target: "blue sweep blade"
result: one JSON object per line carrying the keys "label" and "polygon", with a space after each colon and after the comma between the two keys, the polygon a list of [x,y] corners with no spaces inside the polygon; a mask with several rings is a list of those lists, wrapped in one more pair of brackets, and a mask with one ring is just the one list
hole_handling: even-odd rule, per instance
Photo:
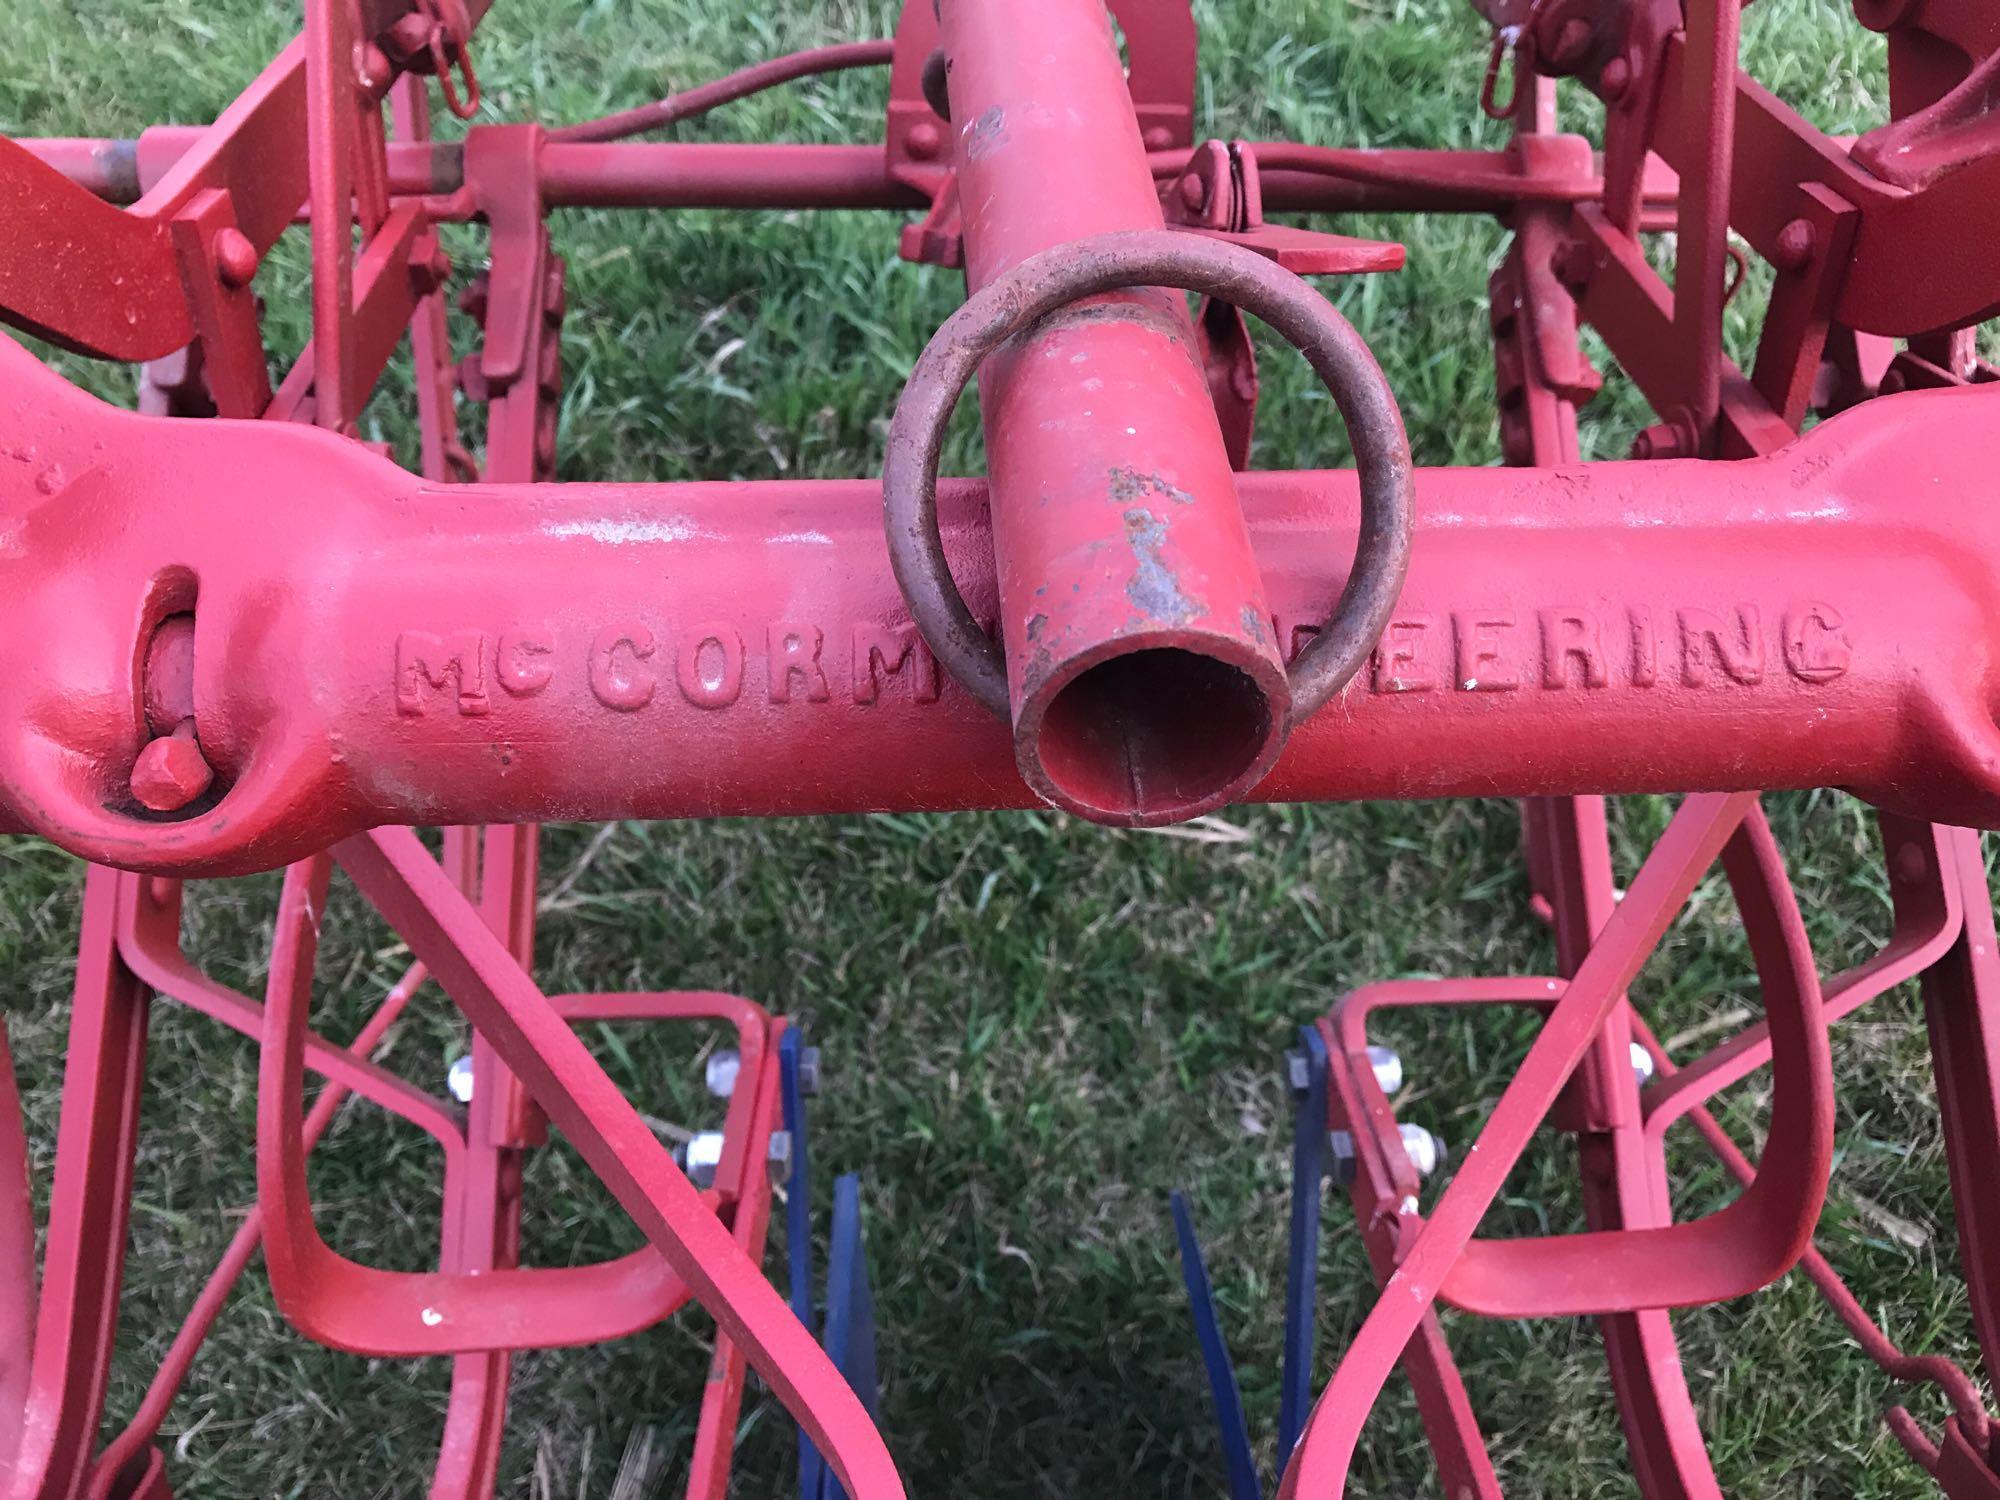
{"label": "blue sweep blade", "polygon": [[[866,1265],[858,1177],[848,1174],[835,1179],[827,1290],[827,1314],[824,1348],[873,1419],[877,1412],[877,1375],[872,1296]],[[821,1466],[821,1500],[846,1500],[844,1489],[830,1471]]]}
{"label": "blue sweep blade", "polygon": [[1251,1447],[1241,1395],[1219,1321],[1212,1288],[1184,1194],[1175,1191],[1170,1200],[1188,1296],[1215,1409],[1228,1477],[1230,1500],[1261,1500],[1261,1488]]}
{"label": "blue sweep blade", "polygon": [[1328,1170],[1328,1054],[1316,1026],[1300,1027],[1300,1048],[1306,1061],[1306,1086],[1296,1101],[1278,1452],[1280,1468],[1286,1464],[1303,1431],[1311,1409],[1316,1310],[1316,1288],[1322,1189]]}
{"label": "blue sweep blade", "polygon": [[[779,1052],[782,1120],[791,1140],[791,1170],[787,1185],[786,1226],[789,1301],[794,1314],[809,1331],[814,1326],[812,1280],[810,1181],[804,1096],[799,1081],[799,1060],[803,1045],[799,1033],[788,1026],[781,1040]],[[797,1434],[799,1462],[799,1493],[802,1500],[820,1500],[823,1461],[802,1427]]]}

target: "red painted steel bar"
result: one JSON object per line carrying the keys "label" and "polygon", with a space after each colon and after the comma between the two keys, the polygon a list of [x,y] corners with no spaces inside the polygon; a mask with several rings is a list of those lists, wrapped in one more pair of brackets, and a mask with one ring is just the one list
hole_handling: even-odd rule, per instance
{"label": "red painted steel bar", "polygon": [[[17,818],[92,858],[176,869],[271,866],[371,824],[1030,805],[1002,731],[920,651],[884,557],[875,486],[849,483],[429,487],[351,444],[277,424],[171,423],[103,408],[13,349],[15,423],[66,436],[0,473],[0,510],[23,543],[3,564],[23,637],[50,642],[43,672],[8,679],[0,709],[25,730],[0,747],[5,796]],[[1654,464],[1422,471],[1415,563],[1373,663],[1295,742],[1257,796],[1286,799],[1845,785],[1902,810],[1973,824],[2000,822],[1994,705],[2000,534],[1977,505],[1944,515],[1909,496],[1981,493],[1999,469],[1991,394],[1931,392],[1869,404],[1769,458],[1721,468]],[[174,821],[140,821],[117,791],[139,743],[133,641],[196,575],[193,718],[219,780],[208,804]],[[1245,476],[1278,635],[1290,645],[1314,627],[1351,558],[1355,476],[1337,472]],[[995,607],[979,486],[945,487],[946,550],[975,610]],[[75,629],[109,606],[123,611],[123,632]],[[312,500],[276,513],[266,500],[279,487]],[[181,482],[192,468],[217,476],[198,496]]]}
{"label": "red painted steel bar", "polygon": [[[1058,804],[1100,818],[1154,821],[1188,816],[1224,802],[1260,779],[1282,748],[1291,698],[1229,464],[1181,294],[1138,287],[1085,299],[987,359],[979,382],[991,484],[998,626],[1006,660],[1018,765],[1029,785]],[[946,0],[938,12],[948,75],[968,285],[976,291],[1036,255],[1090,235],[1163,228],[1163,217],[1108,15],[1097,0],[1026,0],[1003,7],[975,0]]]}
{"label": "red painted steel bar", "polygon": [[543,192],[550,207],[691,208],[921,208],[926,203],[923,193],[892,178],[880,147],[835,145],[769,145],[722,143],[578,143],[550,141],[539,155]]}

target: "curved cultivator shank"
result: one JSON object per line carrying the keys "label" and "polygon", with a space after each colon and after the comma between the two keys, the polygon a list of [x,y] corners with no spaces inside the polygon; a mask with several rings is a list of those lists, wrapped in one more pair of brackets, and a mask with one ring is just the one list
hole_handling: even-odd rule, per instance
{"label": "curved cultivator shank", "polygon": [[[1482,105],[1512,136],[1494,152],[1196,137],[1196,29],[1187,1],[909,0],[892,39],[829,44],[581,125],[503,122],[477,64],[482,0],[305,0],[303,30],[209,126],[156,125],[132,140],[0,138],[0,321],[69,352],[138,366],[137,411],[114,410],[0,339],[0,600],[20,664],[0,681],[0,822],[90,860],[55,1139],[31,1142],[0,1046],[0,1500],[161,1500],[182,1485],[162,1424],[245,1270],[260,1259],[278,1313],[310,1341],[382,1361],[449,1360],[438,1449],[399,1493],[496,1494],[516,1355],[614,1341],[702,1308],[716,1331],[679,1482],[689,1496],[725,1496],[753,1373],[797,1423],[801,1496],[896,1500],[905,1490],[876,1417],[876,1349],[857,1180],[835,1184],[824,1285],[815,1273],[806,1107],[820,1064],[795,1027],[748,998],[702,990],[548,994],[534,976],[541,822],[1054,807],[1118,828],[1183,823],[1231,802],[1517,796],[1530,909],[1552,932],[1550,972],[1363,983],[1297,1034],[1286,1322],[1274,1461],[1257,1449],[1187,1202],[1173,1212],[1234,1499],[1344,1495],[1361,1432],[1400,1367],[1448,1495],[1497,1496],[1505,1471],[1446,1338],[1475,1320],[1585,1319],[1597,1328],[1634,1481],[1648,1498],[1720,1493],[1674,1318],[1803,1273],[1890,1386],[1936,1387],[1932,1415],[1889,1409],[1894,1440],[1954,1500],[2000,1495],[2000,960],[1978,832],[2000,824],[2000,418],[1975,333],[2000,306],[2000,28],[1985,0],[1853,0],[1856,23],[1885,35],[1892,117],[1852,141],[1826,137],[1738,68],[1740,0],[1475,0],[1494,35]],[[904,260],[963,273],[968,297],[910,368],[877,477],[557,484],[565,319],[591,292],[556,247],[553,210],[897,209]],[[1821,1253],[1842,1088],[1829,1029],[1908,981],[1920,988],[1978,1370],[1900,1348]],[[106,1430],[154,1010],[169,1001],[257,1048],[255,1199],[122,1427]],[[1492,214],[1511,235],[1489,285],[1502,467],[1415,467],[1390,380],[1312,277],[1397,275],[1406,248],[1267,215]],[[1858,967],[1823,973],[1759,792],[1821,786],[1875,803],[1892,931]],[[314,1193],[311,1155],[351,1103],[415,1128],[435,1155],[436,1246],[422,1269],[357,1259]],[[1403,1061],[1369,1026],[1418,1007],[1531,1012],[1532,1043],[1455,1150],[1410,1119]],[[1754,969],[1756,1018],[1663,1043],[1646,1017],[1644,969],[1718,866]],[[701,144],[638,138],[780,83],[887,66],[885,133],[861,145]],[[1352,469],[1252,471],[1259,377],[1246,312],[1296,348],[1345,424]],[[541,1265],[523,1246],[551,1126],[645,1239],[619,1257]],[[686,1037],[714,1096],[715,1129],[664,1133],[588,1044],[642,1024]],[[213,877],[284,868],[260,998],[221,982],[185,939]],[[317,1031],[326,929],[365,911],[407,970],[353,1036]],[[1322,1192],[1344,1186],[1381,1296],[1316,1362]],[[1539,1136],[1573,1141],[1582,1225],[1498,1237],[1489,1213]],[[472,1036],[441,1097],[387,1066],[388,1043],[427,983],[449,996]],[[1653,410],[1623,463],[1583,463],[1576,414],[1600,392],[1587,327]],[[270,258],[288,233],[310,247],[310,338],[274,364],[263,333]],[[1614,880],[1606,795],[1685,793],[1626,887]],[[367,403],[406,374],[421,438],[414,471],[362,436]],[[987,457],[983,479],[939,479],[952,410],[975,383]],[[1710,1106],[1738,1086],[1767,1100],[1756,1142],[1737,1140]],[[1601,142],[1559,130],[1556,80],[1602,103]],[[1696,1142],[1719,1162],[1726,1192],[1679,1180]],[[445,250],[479,235],[487,263],[468,276]]]}

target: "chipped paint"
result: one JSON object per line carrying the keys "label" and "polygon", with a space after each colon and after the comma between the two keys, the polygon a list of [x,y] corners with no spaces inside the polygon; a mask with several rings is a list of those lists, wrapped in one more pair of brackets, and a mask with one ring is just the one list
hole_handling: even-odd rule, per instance
{"label": "chipped paint", "polygon": [[1005,117],[1003,108],[997,105],[990,108],[966,125],[960,134],[965,157],[972,161],[980,160],[1005,141]]}
{"label": "chipped paint", "polygon": [[1173,483],[1159,472],[1145,472],[1128,466],[1114,466],[1108,472],[1110,498],[1117,503],[1127,503],[1156,495],[1179,504],[1192,504],[1196,498],[1190,491]]}
{"label": "chipped paint", "polygon": [[557,539],[583,538],[608,545],[655,542],[677,542],[700,539],[721,540],[718,533],[702,527],[686,516],[666,516],[646,519],[601,518],[582,521],[546,522],[541,529],[545,535]]}
{"label": "chipped paint", "polygon": [[1185,594],[1173,569],[1160,557],[1167,538],[1167,526],[1147,508],[1135,507],[1124,512],[1127,535],[1138,566],[1124,590],[1135,607],[1150,620],[1182,625],[1203,613],[1203,606]]}

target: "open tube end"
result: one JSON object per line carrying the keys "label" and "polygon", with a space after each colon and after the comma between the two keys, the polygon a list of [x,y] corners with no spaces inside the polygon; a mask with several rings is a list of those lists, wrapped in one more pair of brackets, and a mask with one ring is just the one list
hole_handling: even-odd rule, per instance
{"label": "open tube end", "polygon": [[1258,659],[1241,664],[1180,646],[1149,646],[1105,657],[1041,688],[1017,714],[1017,761],[1030,786],[1056,805],[1093,821],[1120,826],[1151,826],[1184,821],[1242,796],[1266,775],[1282,747],[1290,700],[1281,675],[1273,676]]}

